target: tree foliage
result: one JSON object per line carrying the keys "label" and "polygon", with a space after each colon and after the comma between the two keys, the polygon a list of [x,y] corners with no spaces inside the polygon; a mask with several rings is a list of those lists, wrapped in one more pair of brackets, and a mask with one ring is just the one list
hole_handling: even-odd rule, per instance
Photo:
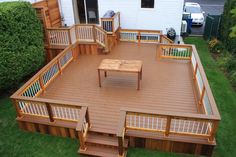
{"label": "tree foliage", "polygon": [[18,86],[20,82],[28,76],[33,73],[41,67],[44,62],[43,36],[41,23],[37,17],[36,12],[34,8],[32,8],[31,4],[27,2],[4,2],[0,4],[0,91],[12,88]]}
{"label": "tree foliage", "polygon": [[220,36],[220,40],[223,42],[226,47],[232,54],[236,54],[236,38],[234,38],[236,22],[236,16],[234,14],[236,6],[236,0],[227,0],[225,3],[224,10],[221,22]]}

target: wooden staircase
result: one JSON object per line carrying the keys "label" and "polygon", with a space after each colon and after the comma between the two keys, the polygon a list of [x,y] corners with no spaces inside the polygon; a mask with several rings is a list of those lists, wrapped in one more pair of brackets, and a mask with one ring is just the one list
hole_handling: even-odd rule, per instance
{"label": "wooden staircase", "polygon": [[[116,135],[114,134],[103,133],[96,131],[88,131],[85,142],[86,148],[87,149],[83,150],[80,148],[78,152],[79,153],[83,155],[95,156],[102,157],[117,157],[119,156],[118,147],[118,139]],[[128,146],[128,141],[126,138],[124,141],[124,148],[127,150]],[[125,157],[126,155],[127,151],[125,151],[124,155],[122,156]]]}

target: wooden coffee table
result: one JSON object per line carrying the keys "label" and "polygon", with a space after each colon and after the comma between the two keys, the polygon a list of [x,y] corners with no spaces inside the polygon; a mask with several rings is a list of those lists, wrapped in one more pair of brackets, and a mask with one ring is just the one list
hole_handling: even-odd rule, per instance
{"label": "wooden coffee table", "polygon": [[106,78],[107,76],[107,72],[110,71],[122,72],[133,73],[137,73],[138,75],[137,90],[141,89],[140,88],[140,80],[142,80],[142,61],[138,60],[127,60],[109,59],[103,59],[98,68],[99,88],[100,86],[101,88],[101,80],[100,71],[104,71],[104,74]]}

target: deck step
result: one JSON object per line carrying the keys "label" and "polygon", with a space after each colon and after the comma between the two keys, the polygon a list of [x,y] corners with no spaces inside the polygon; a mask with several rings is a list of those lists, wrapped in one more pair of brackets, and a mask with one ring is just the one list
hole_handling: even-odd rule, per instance
{"label": "deck step", "polygon": [[119,153],[118,154],[118,149],[115,148],[103,147],[89,145],[85,147],[87,148],[86,149],[85,151],[80,149],[79,148],[79,153],[85,155],[95,156],[100,157],[118,157]]}
{"label": "deck step", "polygon": [[[86,143],[90,143],[109,146],[115,147],[118,147],[118,141],[117,137],[113,137],[104,135],[94,134],[90,133],[87,135],[86,142]],[[125,139],[124,146],[126,149],[128,146],[128,141],[129,140]]]}

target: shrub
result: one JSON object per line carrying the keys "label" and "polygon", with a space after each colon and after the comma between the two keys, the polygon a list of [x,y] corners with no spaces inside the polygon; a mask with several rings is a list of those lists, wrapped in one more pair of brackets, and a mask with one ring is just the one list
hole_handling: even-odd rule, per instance
{"label": "shrub", "polygon": [[0,65],[0,91],[16,87],[23,79],[31,74],[40,68],[44,62],[44,57],[43,38],[42,27],[40,22],[37,16],[34,8],[32,8],[31,4],[27,2],[4,2],[0,4]]}
{"label": "shrub", "polygon": [[236,72],[236,58],[235,57],[231,57],[226,63],[225,67],[228,73]]}
{"label": "shrub", "polygon": [[236,88],[236,71],[235,71],[231,73],[229,77],[230,80],[234,88]]}
{"label": "shrub", "polygon": [[218,40],[215,38],[210,41],[209,42],[209,48],[212,53],[219,53],[217,54],[222,53],[223,53],[225,48],[224,47],[223,43]]}

